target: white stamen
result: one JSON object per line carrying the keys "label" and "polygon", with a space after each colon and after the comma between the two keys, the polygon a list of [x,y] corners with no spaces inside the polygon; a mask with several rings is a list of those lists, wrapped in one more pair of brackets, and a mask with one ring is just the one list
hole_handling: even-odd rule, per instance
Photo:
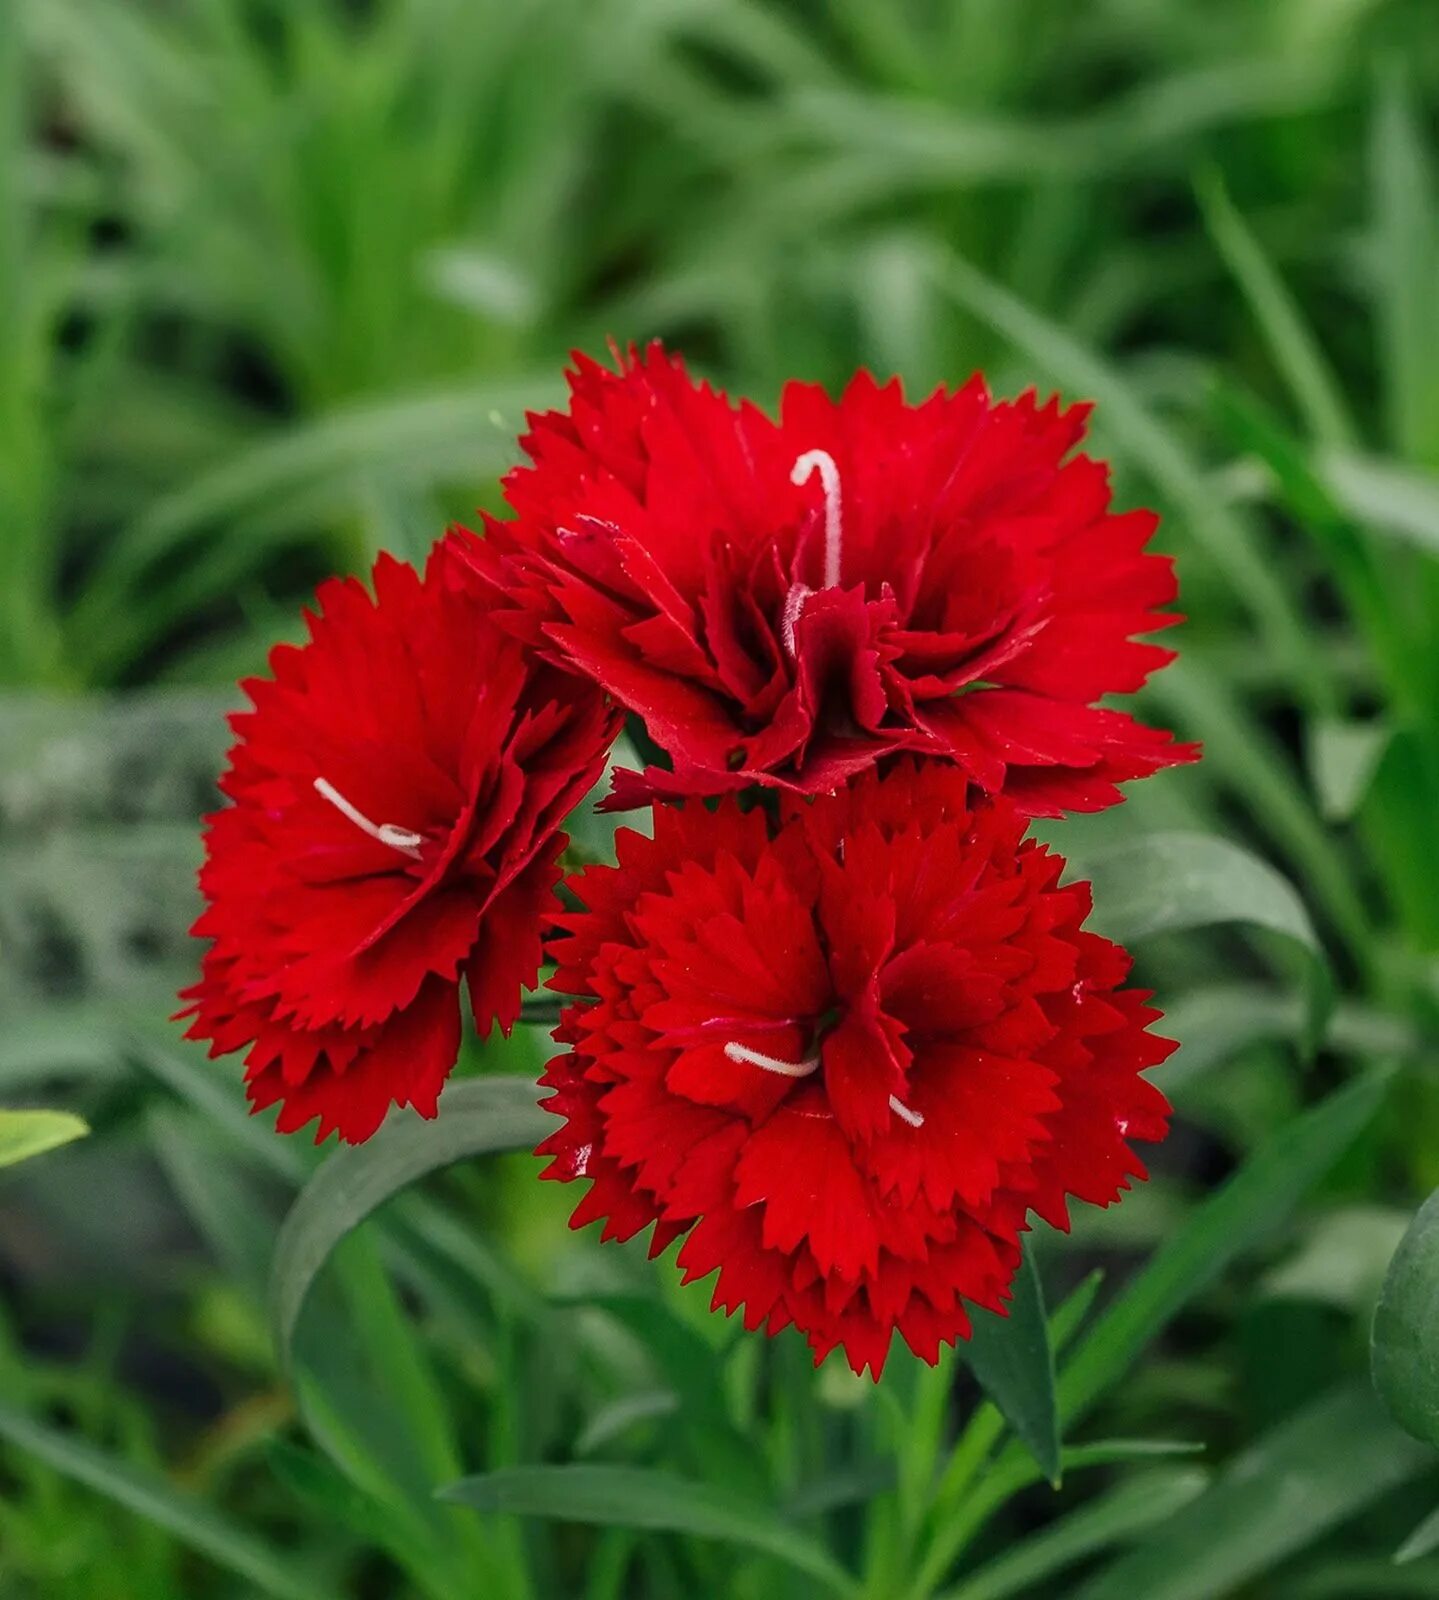
{"label": "white stamen", "polygon": [[[752,1049],[733,1040],[724,1046],[724,1054],[729,1060],[741,1064],[751,1064],[781,1076],[794,1079],[806,1078],[820,1069],[821,1061],[819,1056],[808,1057],[796,1062],[788,1062]],[[925,1117],[907,1106],[892,1094],[887,1101],[892,1111],[912,1127],[918,1128],[924,1125]]]}
{"label": "white stamen", "polygon": [[841,575],[842,514],[841,485],[838,467],[831,453],[821,449],[814,449],[801,454],[794,463],[791,478],[795,486],[803,486],[817,470],[820,477],[825,498],[825,535],[824,588],[829,589],[839,586]]}
{"label": "white stamen", "polygon": [[923,1115],[913,1110],[904,1104],[895,1096],[891,1095],[888,1101],[889,1106],[893,1112],[912,1127],[918,1128],[923,1126],[925,1119]]}
{"label": "white stamen", "polygon": [[420,846],[424,843],[422,835],[392,823],[376,824],[349,801],[326,779],[321,777],[313,779],[313,786],[319,794],[366,834],[392,849],[416,860],[420,859]]}
{"label": "white stamen", "polygon": [[751,1064],[784,1077],[797,1079],[810,1076],[819,1069],[821,1063],[818,1055],[792,1063],[762,1053],[737,1042],[729,1042],[724,1047],[724,1055],[733,1062]]}

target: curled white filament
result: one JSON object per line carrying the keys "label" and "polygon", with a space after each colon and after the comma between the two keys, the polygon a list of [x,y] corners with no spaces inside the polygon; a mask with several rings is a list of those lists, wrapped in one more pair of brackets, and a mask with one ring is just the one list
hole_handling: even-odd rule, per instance
{"label": "curled white filament", "polygon": [[324,778],[318,777],[312,781],[316,792],[363,832],[390,848],[413,859],[419,860],[423,836],[392,823],[376,824],[353,804]]}
{"label": "curled white filament", "polygon": [[792,483],[802,487],[817,470],[820,477],[825,501],[825,552],[823,586],[827,589],[838,587],[841,579],[842,519],[842,504],[840,474],[833,456],[825,450],[814,449],[801,454],[795,461],[791,475]]}

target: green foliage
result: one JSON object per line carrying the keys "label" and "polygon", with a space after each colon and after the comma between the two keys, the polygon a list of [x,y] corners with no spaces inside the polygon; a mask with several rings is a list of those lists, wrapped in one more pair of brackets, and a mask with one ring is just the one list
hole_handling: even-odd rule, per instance
{"label": "green foliage", "polygon": [[82,1119],[69,1112],[38,1110],[14,1110],[0,1109],[0,1167],[6,1167],[39,1155],[84,1136],[89,1130]]}
{"label": "green foliage", "polygon": [[1419,1210],[1393,1257],[1375,1313],[1372,1337],[1372,1363],[1375,1386],[1393,1416],[1415,1437],[1439,1446],[1439,1363],[1432,1343],[1436,1311],[1439,1307],[1439,1195],[1436,1191]]}
{"label": "green foliage", "polygon": [[834,1594],[855,1595],[857,1586],[817,1543],[785,1525],[763,1505],[662,1472],[618,1466],[576,1465],[516,1468],[462,1481],[443,1490],[443,1497],[484,1511],[507,1512],[606,1526],[678,1532],[755,1548],[818,1580]]}
{"label": "green foliage", "polygon": [[[1439,48],[1429,0],[1043,2],[1039,0],[517,0],[14,0],[0,15],[0,1099],[92,1136],[3,1172],[0,1265],[0,1593],[18,1600],[165,1600],[344,1594],[423,1600],[859,1594],[870,1600],[1432,1595],[1439,1474],[1360,1389],[1373,1291],[1401,1222],[1439,1182],[1436,816],[1439,812]],[[790,374],[837,382],[865,363],[921,388],[984,367],[997,391],[1052,383],[1097,401],[1095,451],[1114,460],[1119,500],[1157,505],[1183,581],[1182,659],[1144,692],[1154,717],[1205,743],[1205,761],[1138,786],[1122,809],[1045,829],[1095,885],[1096,925],[1130,941],[1183,1049],[1155,1075],[1180,1107],[1180,1130],[1115,1217],[1076,1214],[1073,1235],[1033,1234],[1012,1311],[931,1372],[896,1352],[880,1388],[718,1319],[666,1266],[565,1231],[566,1197],[534,1181],[535,1078],[549,1044],[538,1026],[469,1053],[434,1125],[400,1118],[369,1148],[326,1156],[246,1116],[236,1070],[189,1048],[166,1019],[189,968],[197,815],[211,807],[235,678],[257,671],[318,578],[387,548],[417,558],[449,517],[492,502],[529,408],[552,400],[567,347],[665,335],[716,377],[768,404]],[[1431,1199],[1397,1254],[1374,1327],[1374,1376],[1396,1418],[1433,1444]],[[1274,1393],[1278,1366],[1302,1371],[1303,1403]],[[583,815],[575,837],[603,851],[611,823]],[[1275,1326],[1305,1330],[1295,1356],[1274,1347]]]}
{"label": "green foliage", "polygon": [[1033,1251],[1027,1251],[1014,1281],[1006,1318],[1001,1320],[990,1313],[977,1313],[964,1357],[986,1393],[1033,1456],[1048,1480],[1057,1484],[1060,1477],[1060,1427],[1055,1385],[1055,1365],[1045,1315],[1042,1287],[1033,1263]]}

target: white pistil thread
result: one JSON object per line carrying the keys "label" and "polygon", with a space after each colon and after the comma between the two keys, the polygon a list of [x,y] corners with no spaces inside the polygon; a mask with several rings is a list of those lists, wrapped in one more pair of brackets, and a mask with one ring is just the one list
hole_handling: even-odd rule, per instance
{"label": "white pistil thread", "polygon": [[752,1049],[737,1042],[725,1044],[724,1053],[731,1061],[742,1064],[751,1064],[778,1075],[795,1079],[805,1078],[818,1071],[821,1064],[819,1056],[802,1059],[798,1062],[787,1062]]}
{"label": "white pistil thread", "polygon": [[825,450],[815,449],[801,454],[794,463],[791,478],[795,486],[803,486],[817,470],[821,480],[825,499],[825,554],[823,587],[829,589],[837,587],[841,581],[842,507],[840,474],[833,456]]}
{"label": "white pistil thread", "polygon": [[[792,1079],[806,1078],[818,1071],[821,1065],[820,1056],[807,1057],[797,1062],[787,1062],[733,1041],[724,1045],[724,1055],[736,1064],[750,1064],[777,1075]],[[909,1107],[892,1094],[888,1100],[889,1108],[911,1127],[918,1128],[924,1125],[924,1116]]]}
{"label": "white pistil thread", "polygon": [[918,1128],[924,1125],[924,1116],[905,1105],[896,1096],[890,1095],[888,1102],[889,1106],[893,1112],[912,1127]]}
{"label": "white pistil thread", "polygon": [[416,860],[420,859],[420,847],[423,843],[423,836],[392,823],[376,824],[355,806],[323,777],[313,779],[313,786],[317,793],[363,832],[389,848]]}

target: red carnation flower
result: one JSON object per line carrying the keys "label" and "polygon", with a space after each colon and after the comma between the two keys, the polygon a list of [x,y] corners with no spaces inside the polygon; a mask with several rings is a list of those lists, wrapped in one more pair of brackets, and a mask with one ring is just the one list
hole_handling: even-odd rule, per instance
{"label": "red carnation flower", "polygon": [[572,1048],[548,1066],[549,1106],[565,1123],[541,1145],[550,1179],[593,1181],[571,1224],[606,1218],[604,1237],[623,1239],[654,1223],[652,1254],[687,1234],[678,1258],[687,1282],[719,1270],[713,1303],[772,1333],[793,1322],[806,1334],[818,1360],[841,1344],[855,1370],[881,1371],[895,1328],[924,1360],[970,1329],[964,1301],[997,1310],[1006,1298],[1028,1212],[1067,1228],[1069,1197],[1106,1206],[1145,1171],[1129,1142],[1165,1136],[1166,1099],[1140,1075],[1174,1048],[1147,1030],[1157,1016],[1143,991],[1121,987],[1131,963],[1122,949],[1081,928],[1091,903],[1087,884],[1058,885],[1064,861],[1023,837],[1024,818],[1006,801],[967,806],[965,777],[950,766],[904,762],[882,779],[868,773],[833,799],[783,802],[779,824],[727,797],[718,808],[655,806],[653,840],[622,830],[616,867],[590,867],[570,882],[586,909],[563,918],[554,988],[576,997],[556,1034]]}
{"label": "red carnation flower", "polygon": [[1173,652],[1135,639],[1175,622],[1172,562],[1144,550],[1157,522],[1151,512],[1112,513],[1107,466],[1073,451],[1083,434],[1089,407],[1039,403],[1033,393],[996,404],[980,379],[909,406],[897,381],[882,386],[860,372],[837,403],[812,384],[786,386],[778,422],[689,379],[680,360],[654,345],[610,371],[577,357],[569,412],[535,416],[525,446],[533,462],[505,482],[514,520],[487,519],[485,538],[456,529],[454,544],[491,585],[505,626],[606,688],[642,719],[674,768],[621,776],[613,804],[763,785],[826,793],[889,752],[909,750],[953,759],[987,792],[1005,791],[1030,815],[1103,809],[1121,798],[1115,784],[1194,757],[1196,749],[1097,702],[1138,688]]}
{"label": "red carnation flower", "polygon": [[243,684],[255,707],[230,719],[239,737],[220,787],[233,803],[210,818],[200,885],[208,904],[193,931],[212,940],[200,981],[187,991],[190,1037],[211,1041],[211,1056],[247,1047],[247,1089],[255,1110],[281,1100],[281,1132],[319,1117],[318,1141],[335,1129],[351,1143],[370,1137],[393,1102],[431,1116],[461,1043],[460,977],[464,976],[479,1029],[511,1028],[540,963],[540,927],[558,878],[559,823],[598,778],[615,725],[599,691],[540,663],[488,620],[489,602],[468,573],[440,551],[424,573],[385,556],[374,566],[374,597],[354,578],[323,585],[305,647],[279,646],[269,658],[274,677]]}

